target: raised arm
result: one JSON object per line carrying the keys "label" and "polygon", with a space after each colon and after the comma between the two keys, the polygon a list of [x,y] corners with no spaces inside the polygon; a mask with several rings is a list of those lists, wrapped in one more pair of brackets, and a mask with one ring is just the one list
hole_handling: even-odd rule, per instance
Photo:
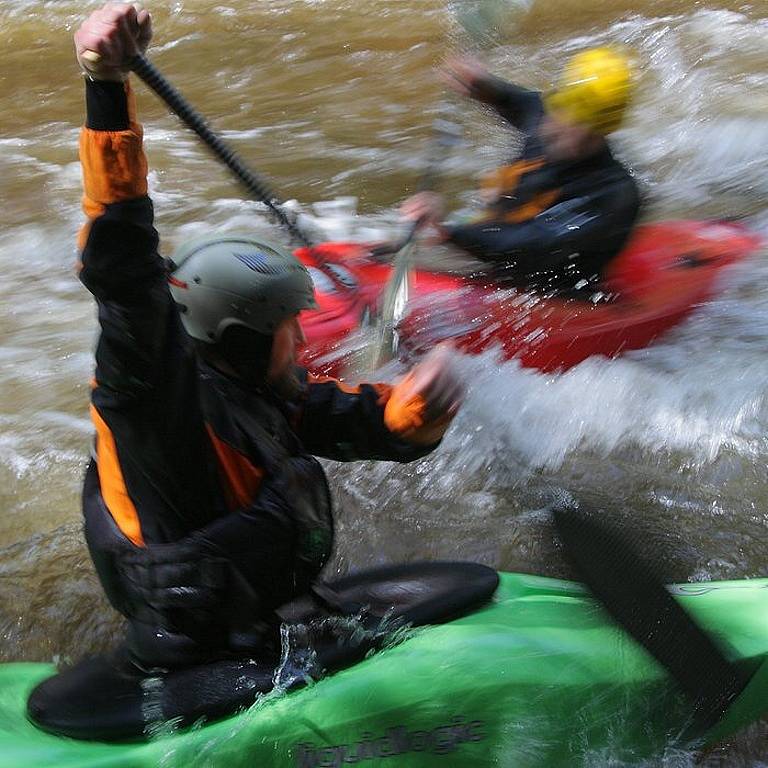
{"label": "raised arm", "polygon": [[442,78],[448,87],[462,95],[490,106],[505,120],[520,130],[525,130],[531,127],[531,123],[538,121],[543,113],[543,105],[539,94],[503,80],[490,74],[481,63],[470,57],[457,57],[448,60],[442,72]]}
{"label": "raised arm", "polygon": [[96,456],[101,493],[108,509],[123,534],[135,544],[171,541],[214,516],[215,493],[210,479],[208,443],[197,395],[197,371],[194,357],[168,288],[165,264],[157,252],[158,237],[153,225],[153,206],[147,194],[147,165],[143,150],[141,126],[136,121],[132,95],[123,66],[136,51],[144,50],[151,34],[149,16],[126,4],[108,5],[92,13],[75,34],[76,55],[85,72],[87,120],[81,134],[80,151],[84,182],[84,209],[89,219],[80,234],[81,259],[80,278],[96,299],[101,333],[96,348],[96,371],[91,396],[91,414],[96,430]]}
{"label": "raised arm", "polygon": [[84,187],[83,207],[88,220],[78,236],[81,253],[80,279],[98,301],[101,335],[96,354],[97,362],[95,403],[117,405],[118,400],[131,400],[153,389],[163,370],[161,365],[168,329],[176,326],[175,310],[167,289],[164,262],[157,253],[158,237],[153,225],[153,206],[147,194],[147,164],[143,149],[143,130],[136,120],[134,99],[124,66],[133,54],[145,50],[152,34],[149,15],[125,4],[110,4],[92,13],[75,34],[76,56],[85,73],[87,119],[79,140]]}
{"label": "raised arm", "polygon": [[114,253],[121,243],[117,237],[112,237],[104,244],[105,229],[131,228],[143,247],[136,248],[136,260],[156,267],[156,241],[151,204],[147,196],[147,165],[142,144],[143,132],[136,120],[134,100],[123,64],[135,53],[145,50],[151,37],[150,15],[125,4],[109,4],[91,14],[74,35],[77,60],[85,74],[87,117],[80,139],[80,156],[83,172],[84,190],[83,205],[88,221],[81,231],[78,244],[83,253],[82,276],[94,293],[126,283],[125,274],[138,266]]}

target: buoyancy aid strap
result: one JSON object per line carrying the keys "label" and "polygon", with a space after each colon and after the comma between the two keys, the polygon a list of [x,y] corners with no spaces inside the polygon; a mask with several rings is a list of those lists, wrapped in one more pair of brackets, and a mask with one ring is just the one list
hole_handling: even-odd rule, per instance
{"label": "buoyancy aid strap", "polygon": [[96,447],[99,481],[105,505],[120,530],[134,545],[142,547],[145,545],[137,510],[128,492],[122,472],[113,433],[96,408],[91,404],[90,411],[92,420],[96,428]]}
{"label": "buoyancy aid strap", "polygon": [[537,158],[528,160],[519,160],[513,163],[499,167],[487,173],[482,177],[480,185],[482,190],[496,194],[511,193],[516,188],[524,174],[541,168],[544,164],[544,158]]}
{"label": "buoyancy aid strap", "polygon": [[524,175],[542,168],[545,162],[543,158],[520,160],[508,165],[502,166],[485,175],[481,182],[481,189],[491,205],[490,209],[479,220],[501,220],[510,223],[520,223],[531,220],[551,206],[557,201],[561,194],[561,189],[541,191],[526,202],[510,208],[500,218],[498,209],[505,207],[502,198],[512,196]]}
{"label": "buoyancy aid strap", "polygon": [[249,505],[253,502],[264,476],[264,470],[256,466],[242,453],[217,436],[210,425],[206,423],[206,428],[216,456],[220,476],[223,482],[226,500],[228,508],[233,511]]}
{"label": "buoyancy aid strap", "polygon": [[555,204],[560,196],[561,190],[557,189],[535,195],[530,201],[512,210],[503,216],[503,221],[511,223],[522,223],[531,220]]}

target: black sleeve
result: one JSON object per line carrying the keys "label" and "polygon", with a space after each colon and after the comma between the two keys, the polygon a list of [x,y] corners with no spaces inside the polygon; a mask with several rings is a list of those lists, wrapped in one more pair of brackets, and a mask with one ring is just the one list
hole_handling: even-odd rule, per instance
{"label": "black sleeve", "polygon": [[157,251],[159,237],[153,225],[153,207],[150,198],[144,197],[117,202],[104,207],[104,212],[91,223],[81,257],[80,279],[97,300],[111,299],[133,304],[141,301],[146,291],[159,284],[165,285],[165,265]]}
{"label": "black sleeve", "polygon": [[167,286],[165,264],[158,252],[158,235],[154,227],[154,209],[146,190],[146,161],[143,154],[141,127],[130,122],[129,84],[86,79],[86,126],[81,133],[80,154],[83,166],[86,207],[90,222],[83,228],[80,279],[97,300],[101,334],[96,352],[98,388],[107,393],[133,398],[152,389],[159,376],[165,374],[169,335],[178,336],[176,311]]}
{"label": "black sleeve", "polygon": [[572,254],[588,249],[606,250],[607,241],[623,242],[637,218],[639,206],[635,184],[629,179],[626,183],[599,188],[593,194],[566,200],[551,207],[529,221],[518,223],[492,221],[448,227],[448,240],[476,258],[487,261],[513,261],[517,272],[524,274],[553,269],[565,264]]}
{"label": "black sleeve", "polygon": [[539,121],[544,110],[540,94],[510,83],[490,75],[473,83],[470,90],[470,96],[474,99],[490,106],[506,121],[521,130],[529,130],[533,124]]}
{"label": "black sleeve", "polygon": [[385,405],[391,388],[387,385],[362,384],[353,388],[347,387],[332,379],[317,381],[310,380],[306,385],[301,409],[296,425],[296,431],[308,452],[314,455],[339,461],[370,459],[403,462],[408,462],[428,454],[436,445],[424,446],[411,443],[399,437],[388,429],[384,420]]}
{"label": "black sleeve", "polygon": [[86,245],[81,255],[82,267],[79,278],[96,299],[101,332],[96,352],[96,378],[102,396],[110,391],[113,396],[132,398],[154,390],[159,378],[167,375],[167,363],[169,336],[179,337],[177,311],[168,290],[164,263],[157,251],[157,235],[152,225],[152,203],[147,197],[108,205],[103,215],[92,221]]}

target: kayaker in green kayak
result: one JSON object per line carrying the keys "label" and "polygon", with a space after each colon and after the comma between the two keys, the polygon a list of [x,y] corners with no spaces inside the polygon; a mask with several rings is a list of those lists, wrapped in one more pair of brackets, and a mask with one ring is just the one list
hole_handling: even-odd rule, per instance
{"label": "kayaker in green kayak", "polygon": [[351,388],[333,380],[314,378],[295,364],[304,340],[298,313],[315,304],[309,273],[289,252],[245,234],[222,233],[185,244],[168,261],[160,257],[147,184],[147,165],[127,71],[130,57],[145,50],[152,36],[150,14],[126,4],[109,4],[91,14],[75,34],[76,55],[85,75],[87,118],[79,140],[88,222],[80,234],[80,279],[97,300],[100,331],[91,401],[97,441],[84,486],[85,534],[100,580],[113,606],[128,619],[127,644],[135,662],[144,667],[176,667],[254,651],[274,638],[274,608],[309,589],[330,555],[333,533],[330,493],[317,455],[337,460],[369,458],[405,462],[424,456],[438,444],[461,402],[463,388],[451,366],[449,348],[439,349],[395,386],[371,383]]}
{"label": "kayaker in green kayak", "polygon": [[492,263],[495,276],[507,283],[553,291],[582,294],[593,291],[609,261],[621,251],[638,216],[641,204],[635,180],[613,155],[605,137],[621,126],[632,92],[630,65],[624,54],[606,47],[590,49],[574,56],[566,66],[556,91],[546,96],[506,82],[488,73],[477,61],[467,58],[451,60],[445,71],[447,84],[459,93],[494,108],[501,118],[524,135],[523,148],[518,157],[487,176],[481,193],[486,205],[480,218],[468,224],[443,223],[444,200],[435,192],[419,192],[402,204],[404,216],[436,230],[434,241],[450,243],[477,258]]}

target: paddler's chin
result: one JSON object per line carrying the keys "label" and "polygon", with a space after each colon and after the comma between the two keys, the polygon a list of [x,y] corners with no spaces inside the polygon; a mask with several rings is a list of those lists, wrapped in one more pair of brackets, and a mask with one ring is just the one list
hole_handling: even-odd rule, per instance
{"label": "paddler's chin", "polygon": [[604,137],[584,125],[568,122],[556,113],[548,112],[544,117],[541,124],[540,134],[542,139],[544,153],[548,160],[554,162],[571,162],[586,158],[598,152],[605,144]]}
{"label": "paddler's chin", "polygon": [[274,393],[284,400],[289,401],[296,399],[302,390],[302,385],[297,375],[297,370],[294,365],[290,370],[285,371],[276,378],[268,377],[267,382]]}

